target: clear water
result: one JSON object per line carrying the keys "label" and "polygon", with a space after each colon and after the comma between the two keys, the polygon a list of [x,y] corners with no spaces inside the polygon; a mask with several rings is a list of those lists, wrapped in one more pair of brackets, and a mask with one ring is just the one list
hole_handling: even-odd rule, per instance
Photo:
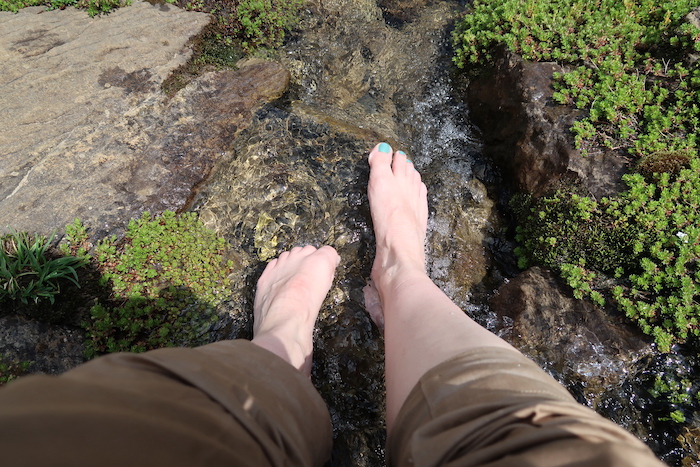
{"label": "clear water", "polygon": [[[505,280],[494,265],[489,246],[505,233],[495,200],[488,195],[494,190],[494,173],[482,159],[479,133],[469,120],[469,113],[451,78],[449,28],[460,8],[458,2],[436,2],[413,10],[412,21],[387,24],[375,3],[349,0],[325,2],[308,13],[301,32],[285,47],[282,60],[292,74],[292,86],[284,98],[259,110],[251,126],[239,135],[194,204],[205,223],[225,236],[233,247],[232,258],[237,266],[233,281],[238,285],[229,303],[229,318],[217,331],[219,338],[251,337],[252,289],[266,261],[293,246],[332,244],[343,258],[333,287],[319,317],[315,338],[313,381],[330,408],[334,431],[333,466],[384,466],[384,417],[383,340],[364,309],[362,289],[368,279],[373,256],[374,244],[366,194],[368,171],[365,154],[379,141],[386,141],[408,153],[428,185],[430,213],[427,249],[429,275],[465,312],[496,333],[507,337],[513,322],[499,317],[483,303],[484,291],[492,290]],[[640,420],[640,413],[619,402],[638,389],[623,386],[639,377],[624,374],[619,388],[608,388],[600,410],[615,415],[618,422],[634,431]],[[586,377],[612,372],[627,373],[626,367],[606,357],[601,346],[600,358],[579,362],[574,348],[567,371]],[[561,369],[551,366],[547,369],[571,389],[578,383],[564,380]],[[587,349],[605,345],[594,338],[587,340]],[[638,435],[649,438],[647,433],[637,430]],[[581,402],[594,403],[583,396]]]}

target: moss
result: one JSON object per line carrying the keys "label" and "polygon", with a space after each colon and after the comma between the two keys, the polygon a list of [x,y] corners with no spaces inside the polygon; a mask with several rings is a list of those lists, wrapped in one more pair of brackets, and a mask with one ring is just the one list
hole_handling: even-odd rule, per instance
{"label": "moss", "polygon": [[667,173],[675,178],[683,168],[689,167],[690,162],[694,154],[692,151],[684,150],[686,151],[665,151],[655,152],[641,157],[637,164],[636,170],[648,179],[653,179],[656,174]]}
{"label": "moss", "polygon": [[562,190],[536,200],[520,197],[513,200],[519,220],[517,239],[521,245],[516,252],[520,257],[520,265],[540,264],[558,271],[571,287],[578,298],[588,297],[599,303],[609,299],[631,320],[653,338],[661,351],[668,352],[673,344],[689,342],[698,345],[700,333],[700,255],[700,213],[697,208],[700,204],[700,159],[694,157],[672,177],[670,173],[653,173],[650,180],[637,173],[624,177],[629,189],[614,198],[595,199]]}

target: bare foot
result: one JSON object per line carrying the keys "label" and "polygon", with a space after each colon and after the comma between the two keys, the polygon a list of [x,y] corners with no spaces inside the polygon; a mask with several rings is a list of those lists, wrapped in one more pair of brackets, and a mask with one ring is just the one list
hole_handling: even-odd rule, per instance
{"label": "bare foot", "polygon": [[310,375],[313,344],[312,336],[314,325],[322,304],[332,284],[335,270],[341,259],[333,247],[325,246],[319,249],[308,245],[304,247],[295,247],[291,251],[285,252],[269,263],[258,281],[254,306],[254,337],[252,342],[274,353],[287,361],[305,374]]}
{"label": "bare foot", "polygon": [[373,281],[370,279],[367,284],[363,289],[365,308],[372,320],[383,334],[385,327],[383,309],[378,291],[374,285]]}
{"label": "bare foot", "polygon": [[369,153],[370,174],[368,188],[368,194],[376,240],[376,255],[371,274],[375,286],[383,300],[389,288],[394,290],[401,287],[402,283],[416,276],[425,277],[425,258],[424,245],[426,236],[428,213],[427,190],[418,172],[402,151],[393,152],[387,143],[380,143]]}

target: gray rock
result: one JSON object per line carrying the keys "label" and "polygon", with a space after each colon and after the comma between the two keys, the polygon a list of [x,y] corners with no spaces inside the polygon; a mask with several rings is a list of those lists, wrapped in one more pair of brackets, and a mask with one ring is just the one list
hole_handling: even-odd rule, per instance
{"label": "gray rock", "polygon": [[627,167],[627,161],[613,152],[604,150],[599,153],[584,156],[575,148],[570,128],[573,122],[582,116],[582,111],[555,103],[552,99],[553,92],[552,79],[554,73],[564,71],[558,64],[546,62],[527,62],[515,54],[500,52],[493,73],[475,80],[469,87],[468,97],[472,119],[482,131],[486,147],[485,152],[495,160],[510,183],[518,190],[538,195],[544,193],[553,183],[565,177],[575,177],[596,197],[615,195],[623,186],[621,178]]}
{"label": "gray rock", "polygon": [[[218,158],[229,149],[236,134],[248,125],[256,108],[264,101],[278,98],[286,88],[290,74],[278,64],[254,59],[240,65],[240,70],[206,73],[170,99],[159,88],[174,68],[184,63],[191,54],[185,43],[208,23],[209,16],[166,6],[140,2],[94,20],[76,9],[46,12],[41,8],[28,8],[18,14],[0,13],[0,56],[6,69],[0,77],[0,205],[0,233],[12,229],[47,234],[80,217],[91,230],[93,239],[125,230],[128,220],[145,211],[181,210],[193,199],[195,188],[207,178]],[[0,353],[21,361],[34,361],[31,372],[60,373],[83,361],[82,330],[42,324],[15,318],[4,318],[0,323]]]}
{"label": "gray rock", "polygon": [[67,326],[50,325],[17,317],[0,317],[0,359],[6,361],[31,362],[27,372],[34,373],[59,374],[81,364],[84,360],[83,329]]}
{"label": "gray rock", "polygon": [[697,28],[700,28],[700,8],[696,8],[693,10],[685,16],[685,19],[688,23]]}
{"label": "gray rock", "polygon": [[590,404],[595,406],[595,399],[607,389],[620,383],[630,372],[636,359],[651,351],[650,340],[635,327],[613,319],[602,309],[587,301],[577,300],[562,289],[552,273],[534,266],[501,287],[490,301],[490,305],[497,314],[512,324],[504,337],[512,344],[560,379],[568,381],[568,385],[576,384],[582,388],[583,394]]}
{"label": "gray rock", "polygon": [[61,228],[78,216],[93,229],[94,237],[121,232],[128,220],[144,211],[178,210],[186,206],[194,188],[208,176],[218,157],[229,148],[230,140],[246,123],[259,101],[279,97],[286,87],[288,75],[280,65],[256,62],[240,70],[205,74],[170,100],[159,88],[164,79],[191,55],[186,42],[209,22],[209,15],[184,11],[171,6],[139,2],[94,20],[79,10],[47,11],[40,8],[23,9],[19,14],[0,13],[0,55],[6,71],[0,77],[0,128],[0,231],[10,228],[45,233]]}

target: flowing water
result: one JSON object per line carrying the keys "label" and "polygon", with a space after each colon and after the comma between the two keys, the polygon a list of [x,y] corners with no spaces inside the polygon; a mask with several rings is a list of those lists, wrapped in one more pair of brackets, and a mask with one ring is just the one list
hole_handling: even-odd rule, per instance
{"label": "flowing water", "polygon": [[[456,92],[465,85],[452,77],[448,33],[462,6],[456,2],[385,2],[379,6],[370,0],[331,0],[309,4],[300,32],[284,47],[281,60],[292,73],[292,86],[284,98],[259,110],[251,126],[239,136],[194,204],[204,222],[225,236],[233,247],[236,289],[229,303],[230,321],[220,324],[220,338],[251,337],[253,289],[265,262],[293,246],[331,244],[343,258],[316,327],[313,381],[330,408],[334,431],[333,465],[375,466],[384,464],[385,427],[384,422],[383,345],[382,336],[364,309],[362,290],[369,276],[374,246],[366,192],[368,173],[366,154],[378,141],[386,141],[407,152],[421,172],[429,190],[428,271],[435,282],[469,314],[498,333],[508,324],[496,320],[480,298],[503,281],[490,253],[504,235],[494,194],[495,172],[481,156],[478,132],[469,121],[468,111]],[[611,395],[606,405],[612,409],[621,396],[619,391]],[[581,362],[582,373],[601,370]],[[636,421],[617,420],[629,427]]]}

